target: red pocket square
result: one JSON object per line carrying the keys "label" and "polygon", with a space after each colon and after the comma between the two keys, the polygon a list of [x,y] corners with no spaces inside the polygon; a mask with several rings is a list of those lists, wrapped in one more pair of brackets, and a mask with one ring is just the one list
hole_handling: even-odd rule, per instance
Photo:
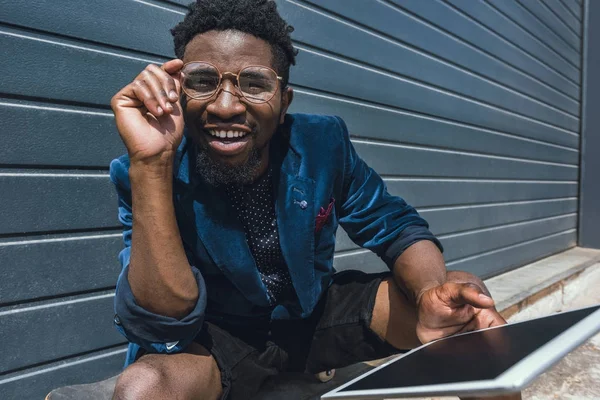
{"label": "red pocket square", "polygon": [[321,230],[328,220],[334,206],[335,200],[334,198],[331,198],[330,202],[327,208],[327,209],[321,207],[319,212],[317,216],[316,217],[315,229],[315,233],[317,233],[321,231]]}

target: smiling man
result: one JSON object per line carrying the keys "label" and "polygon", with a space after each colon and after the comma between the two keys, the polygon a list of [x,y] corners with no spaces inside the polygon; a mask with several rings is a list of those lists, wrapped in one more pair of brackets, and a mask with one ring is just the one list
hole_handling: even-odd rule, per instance
{"label": "smiling man", "polygon": [[[389,195],[381,178],[360,159],[353,147],[343,120],[335,117],[286,113],[294,95],[287,79],[296,54],[289,35],[292,30],[278,14],[274,2],[265,0],[200,0],[192,6],[184,21],[172,30],[177,58],[160,66],[150,65],[114,96],[111,102],[118,130],[129,154],[111,162],[111,176],[119,196],[119,217],[124,226],[125,249],[119,254],[123,269],[117,284],[115,326],[130,342],[126,368],[118,380],[114,395],[116,399],[248,399],[258,396],[262,384],[273,375],[288,371],[319,373],[360,361],[383,357],[447,335],[504,323],[481,281],[469,273],[446,272],[439,241],[429,232],[427,224],[403,199]],[[340,224],[354,242],[377,253],[390,268],[390,273],[373,274],[351,271],[336,274],[333,265],[335,234]]]}

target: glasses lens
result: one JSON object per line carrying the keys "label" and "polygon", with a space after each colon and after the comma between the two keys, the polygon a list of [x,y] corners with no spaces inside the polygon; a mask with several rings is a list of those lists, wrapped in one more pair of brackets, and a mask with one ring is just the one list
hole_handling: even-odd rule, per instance
{"label": "glasses lens", "polygon": [[217,69],[210,64],[202,63],[191,63],[186,65],[182,71],[182,85],[188,95],[193,98],[199,98],[210,97],[217,90],[219,82],[219,73]]}
{"label": "glasses lens", "polygon": [[242,70],[239,75],[239,86],[245,98],[254,102],[265,102],[271,99],[274,95],[276,93],[278,81],[277,76],[274,71],[267,68],[256,66],[251,66]]}

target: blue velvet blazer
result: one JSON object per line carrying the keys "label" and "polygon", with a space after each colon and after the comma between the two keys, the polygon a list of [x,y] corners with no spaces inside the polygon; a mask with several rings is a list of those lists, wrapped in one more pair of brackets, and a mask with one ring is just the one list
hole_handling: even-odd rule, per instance
{"label": "blue velvet blazer", "polygon": [[110,164],[110,176],[117,189],[119,201],[119,218],[124,227],[123,235],[125,247],[118,256],[123,268],[118,280],[115,298],[115,326],[130,342],[126,365],[133,361],[140,346],[150,352],[169,353],[182,351],[201,330],[203,321],[246,321],[267,316],[272,319],[303,318],[309,316],[331,281],[334,273],[333,262],[336,230],[340,224],[355,243],[376,253],[390,266],[406,247],[420,240],[431,240],[441,247],[429,230],[426,221],[401,198],[389,195],[383,181],[356,153],[344,123],[339,117],[299,114],[290,114],[274,136],[270,148],[270,160],[274,173],[274,198],[282,253],[289,269],[298,300],[297,304],[278,305],[274,310],[269,305],[269,299],[246,241],[244,231],[223,192],[201,181],[195,173],[195,149],[185,137],[175,159],[173,198],[177,220],[188,259],[199,287],[199,298],[195,307],[189,315],[179,319],[154,314],[136,304],[127,278],[129,263],[132,227],[131,190],[128,176],[129,160],[125,155]]}

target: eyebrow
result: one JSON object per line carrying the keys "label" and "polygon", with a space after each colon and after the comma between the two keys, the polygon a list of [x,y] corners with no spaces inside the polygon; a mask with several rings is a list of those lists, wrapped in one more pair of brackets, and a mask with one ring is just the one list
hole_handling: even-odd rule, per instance
{"label": "eyebrow", "polygon": [[240,75],[252,78],[258,78],[265,79],[265,75],[262,74],[255,71],[244,71],[244,73]]}
{"label": "eyebrow", "polygon": [[188,72],[187,75],[198,75],[202,73],[204,73],[213,72],[215,76],[217,76],[216,71],[212,70],[209,68],[196,68],[198,69],[194,69]]}

